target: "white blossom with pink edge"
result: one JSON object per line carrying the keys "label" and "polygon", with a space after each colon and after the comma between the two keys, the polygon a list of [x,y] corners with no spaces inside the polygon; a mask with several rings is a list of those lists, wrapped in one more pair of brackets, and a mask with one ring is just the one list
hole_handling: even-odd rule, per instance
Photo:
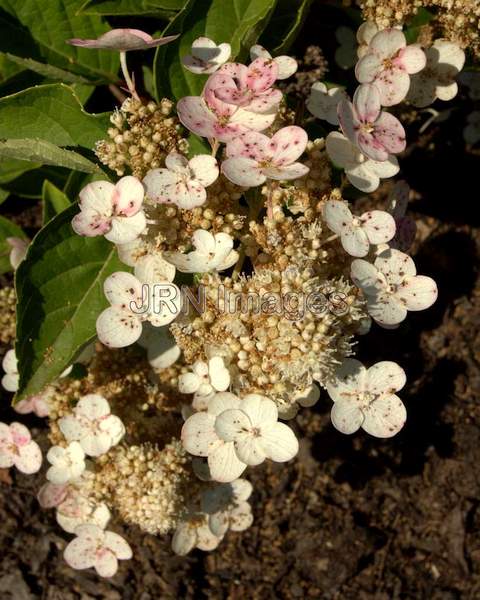
{"label": "white blossom with pink edge", "polygon": [[391,214],[384,211],[375,210],[365,212],[359,217],[354,216],[345,202],[337,200],[328,200],[324,206],[324,218],[329,228],[340,237],[341,244],[347,253],[355,257],[362,257],[367,255],[370,249],[370,244],[378,245],[383,244],[391,240],[395,234],[395,221]]}
{"label": "white blossom with pink edge", "polygon": [[276,115],[275,109],[265,113],[256,113],[222,101],[215,94],[215,90],[223,79],[222,75],[215,73],[210,77],[205,86],[202,96],[188,96],[180,99],[176,106],[179,119],[185,127],[197,135],[222,142],[227,142],[233,138],[249,130],[261,131],[272,125]]}
{"label": "white blossom with pink edge", "polygon": [[143,180],[147,197],[155,202],[176,204],[180,209],[192,209],[205,203],[207,196],[205,188],[215,182],[219,175],[219,171],[216,159],[212,156],[203,154],[195,156],[189,160],[179,153],[170,153],[166,158],[165,162],[166,168],[153,169],[148,172]]}
{"label": "white blossom with pink edge", "polygon": [[27,252],[30,241],[26,238],[12,237],[7,237],[6,240],[11,249],[9,256],[9,260],[11,265],[14,270],[16,270],[25,257]]}
{"label": "white blossom with pink edge", "polygon": [[381,110],[380,94],[375,84],[365,84],[359,86],[355,92],[352,103],[348,100],[342,100],[338,106],[338,119],[343,132],[348,139],[357,146],[365,156],[375,161],[386,161],[390,154],[396,154],[403,151],[406,146],[405,131],[399,120],[391,114]]}
{"label": "white blossom with pink edge", "polygon": [[287,55],[283,55],[272,58],[272,55],[262,46],[257,44],[250,48],[250,57],[252,61],[261,58],[269,60],[273,60],[277,67],[277,79],[280,80],[286,79],[295,73],[298,67],[297,61],[293,58]]}
{"label": "white blossom with pink edge", "polygon": [[115,185],[106,181],[94,181],[83,188],[79,195],[79,204],[81,212],[72,219],[72,227],[77,234],[89,237],[104,235],[106,239],[114,243],[119,244],[130,242],[137,238],[146,227],[146,219],[142,209],[142,205],[144,197],[144,189],[140,181],[132,176],[127,176],[120,179]]}
{"label": "white blossom with pink edge", "polygon": [[316,117],[333,125],[339,125],[337,110],[339,103],[343,100],[347,100],[348,97],[344,89],[336,87],[328,89],[324,83],[320,82],[316,82],[312,86],[310,94],[306,102],[307,109]]}
{"label": "white blossom with pink edge", "polygon": [[34,413],[38,418],[43,418],[49,415],[50,409],[49,399],[51,398],[54,393],[54,389],[51,387],[47,387],[43,392],[21,400],[15,403],[13,407],[16,412],[20,414],[27,414]]}
{"label": "white blossom with pink edge", "polygon": [[270,138],[260,133],[254,132],[249,132],[238,137],[228,143],[226,151],[228,157],[222,164],[222,171],[229,180],[241,186],[252,187],[263,184],[268,178],[276,180],[287,180],[300,178],[308,173],[308,167],[296,161],[303,154],[308,141],[308,137],[304,129],[297,126],[288,126],[279,130]]}
{"label": "white blossom with pink edge", "polygon": [[378,362],[367,370],[358,360],[347,358],[337,369],[333,380],[327,384],[327,390],[334,403],[331,413],[332,422],[336,429],[345,434],[351,434],[361,428],[371,435],[380,438],[387,438],[391,437],[400,431],[406,420],[406,410],[401,399],[394,393],[402,389],[406,382],[405,371],[395,362],[387,361]]}
{"label": "white blossom with pink edge", "polygon": [[75,480],[82,475],[86,468],[85,459],[85,454],[81,446],[78,442],[72,442],[65,448],[58,446],[52,446],[47,453],[47,459],[52,466],[47,470],[46,477],[52,484],[61,485]]}
{"label": "white blossom with pink edge", "polygon": [[429,277],[417,275],[415,265],[411,257],[395,249],[388,249],[379,254],[373,264],[361,259],[353,260],[351,267],[351,277],[354,282],[364,293],[367,304],[367,312],[379,325],[392,326],[401,323],[406,317],[408,311],[419,311],[430,307],[437,300],[438,291],[435,281]]}
{"label": "white blossom with pink edge", "polygon": [[[142,332],[142,324],[147,321],[155,327],[160,327],[170,323],[179,315],[181,304],[180,290],[171,281],[158,281],[153,284],[143,283],[135,276],[126,272],[115,272],[104,281],[104,292],[111,306],[103,311],[97,319],[96,324],[97,333],[100,341],[108,347],[117,348],[124,347],[132,344],[138,340]],[[165,296],[160,296],[158,286],[164,286]]]}
{"label": "white blossom with pink edge", "polygon": [[381,178],[386,178],[391,177],[397,174],[399,170],[398,162],[395,156],[391,155],[384,161],[375,161],[368,158],[351,142],[341,132],[330,132],[326,139],[326,150],[331,160],[338,166],[345,170],[345,174],[350,183],[360,190],[367,193],[374,191],[378,188]]}
{"label": "white blossom with pink edge", "polygon": [[127,28],[125,29],[113,29],[103,34],[95,39],[87,39],[75,38],[67,40],[67,43],[76,46],[86,48],[112,50],[123,52],[137,50],[145,50],[163,45],[175,40],[179,35],[168,36],[154,39],[152,36],[140,30]]}
{"label": "white blossom with pink edge", "polygon": [[119,443],[125,432],[125,428],[119,417],[111,414],[109,403],[103,396],[96,394],[88,394],[80,399],[73,410],[73,414],[62,417],[58,423],[59,427],[67,442],[78,441],[87,456],[97,457],[109,451],[111,447]]}
{"label": "white blossom with pink edge", "polygon": [[178,270],[185,273],[203,273],[213,271],[219,271],[227,269],[234,265],[237,262],[239,254],[233,249],[233,238],[229,235],[222,232],[214,234],[200,229],[195,231],[192,237],[192,243],[195,248],[195,250],[186,254],[174,252],[168,252],[164,254],[168,261],[175,265]]}
{"label": "white blossom with pink edge", "polygon": [[8,425],[0,421],[0,468],[9,468],[14,466],[23,473],[28,474],[32,474],[38,472],[42,463],[42,454],[40,448],[36,442],[32,440],[29,430],[23,425],[17,422],[14,422]]}
{"label": "white blossom with pink edge", "polygon": [[235,105],[256,113],[264,113],[272,110],[277,110],[283,96],[281,91],[272,87],[278,77],[278,66],[272,59],[258,58],[248,66],[238,63],[227,63],[221,67],[215,80],[214,95],[224,102]]}
{"label": "white blossom with pink edge", "polygon": [[64,556],[65,560],[70,567],[79,570],[87,569],[93,567],[101,577],[111,577],[118,571],[118,560],[128,560],[132,558],[132,550],[128,543],[119,535],[110,531],[104,531],[101,527],[91,524],[85,524],[78,526],[75,532],[76,536],[67,546],[64,552]]}
{"label": "white blossom with pink edge", "polygon": [[75,533],[78,526],[85,524],[93,524],[105,529],[110,519],[111,515],[110,511],[105,503],[98,503],[84,496],[81,490],[73,486],[69,486],[65,499],[57,506],[56,515],[57,522],[67,533]]}
{"label": "white blossom with pink edge", "polygon": [[197,74],[211,74],[218,70],[230,57],[231,53],[231,46],[227,43],[221,43],[217,45],[214,41],[206,37],[199,37],[192,43],[191,50],[191,54],[182,58],[182,62],[184,67],[191,72]]}
{"label": "white blossom with pink edge", "polygon": [[360,83],[375,83],[380,93],[380,101],[383,106],[392,106],[402,101],[407,95],[410,84],[410,76],[422,70],[426,63],[426,56],[418,44],[407,45],[405,35],[397,29],[386,29],[376,33],[370,41],[367,51],[358,62],[355,69],[356,77]]}

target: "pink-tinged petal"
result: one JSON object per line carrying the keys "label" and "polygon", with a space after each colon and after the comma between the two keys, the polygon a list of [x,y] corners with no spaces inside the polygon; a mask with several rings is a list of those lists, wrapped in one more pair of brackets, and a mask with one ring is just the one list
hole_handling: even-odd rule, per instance
{"label": "pink-tinged petal", "polygon": [[42,454],[39,446],[35,441],[31,441],[25,445],[20,446],[18,449],[18,455],[14,459],[15,466],[22,472],[26,474],[32,474],[38,472],[42,464]]}
{"label": "pink-tinged petal", "polygon": [[104,539],[104,546],[113,552],[118,559],[123,560],[127,560],[131,559],[133,555],[132,550],[130,546],[123,537],[115,533],[110,531],[106,531]]}
{"label": "pink-tinged petal", "polygon": [[69,566],[75,569],[86,569],[94,566],[96,559],[96,547],[90,539],[78,537],[70,542],[65,549],[64,554],[64,559]]}
{"label": "pink-tinged petal", "polygon": [[73,217],[71,224],[74,231],[79,235],[88,237],[92,237],[106,234],[111,228],[111,216],[106,217],[102,214],[100,214],[95,210],[85,209]]}
{"label": "pink-tinged petal", "polygon": [[130,243],[136,239],[145,229],[147,224],[145,215],[143,211],[139,211],[134,216],[128,217],[114,217],[111,222],[111,230],[105,234],[105,238],[113,243],[118,244]]}
{"label": "pink-tinged petal", "polygon": [[426,55],[419,45],[413,44],[401,49],[395,61],[395,63],[400,65],[408,74],[414,74],[425,68],[426,62]]}
{"label": "pink-tinged petal", "polygon": [[275,403],[271,400],[263,396],[256,394],[249,394],[242,399],[241,410],[245,412],[249,417],[253,427],[260,427],[275,424],[278,418],[278,411]]}
{"label": "pink-tinged petal", "polygon": [[339,123],[344,134],[352,144],[358,145],[358,139],[362,124],[359,119],[354,106],[350,101],[345,99],[345,100],[340,101],[337,107],[337,112]]}
{"label": "pink-tinged petal", "polygon": [[51,508],[56,507],[62,503],[65,499],[67,495],[68,491],[68,485],[57,485],[47,482],[40,489],[38,493],[37,498],[39,503],[42,508]]}
{"label": "pink-tinged petal", "polygon": [[409,311],[419,311],[429,308],[436,300],[438,296],[438,290],[435,281],[429,277],[420,275],[407,279],[399,288],[396,295],[398,299],[402,302]]}
{"label": "pink-tinged petal", "polygon": [[382,59],[392,58],[396,56],[398,52],[406,46],[406,39],[404,34],[400,30],[392,28],[393,29],[385,29],[378,32],[371,40],[369,46],[369,52],[373,53],[377,56]]}
{"label": "pink-tinged petal", "polygon": [[214,126],[217,120],[214,114],[208,108],[203,98],[196,96],[188,96],[179,100],[177,104],[177,111],[179,119],[186,128],[200,136],[210,138],[214,138],[216,133]]}
{"label": "pink-tinged petal", "polygon": [[350,256],[357,257],[363,257],[367,255],[369,250],[369,242],[366,234],[361,227],[355,226],[345,228],[341,235],[341,242],[344,249]]}
{"label": "pink-tinged petal", "polygon": [[115,186],[115,191],[113,195],[113,202],[115,213],[118,216],[130,217],[136,214],[141,208],[144,196],[144,189],[142,184],[136,177],[130,176],[125,176],[120,179]]}
{"label": "pink-tinged petal", "polygon": [[286,462],[292,459],[298,452],[299,446],[298,441],[292,429],[288,425],[278,422],[269,427],[261,429],[261,443],[267,457],[276,462]]}
{"label": "pink-tinged petal", "polygon": [[351,212],[346,203],[338,200],[328,200],[324,206],[324,218],[329,228],[336,234],[341,234],[346,228],[351,226],[353,222],[353,217]]}
{"label": "pink-tinged petal", "polygon": [[367,371],[359,360],[347,358],[337,368],[335,372],[334,377],[331,381],[327,383],[327,391],[331,399],[336,403],[340,401],[347,401],[351,402],[356,399],[358,395],[364,391],[366,382]]}
{"label": "pink-tinged petal", "polygon": [[93,210],[108,216],[112,214],[113,208],[113,198],[116,189],[114,185],[107,181],[93,181],[82,189],[79,194],[79,203],[82,210]]}
{"label": "pink-tinged petal", "polygon": [[407,310],[398,299],[390,294],[382,294],[378,294],[367,298],[367,309],[370,316],[379,324],[389,326],[396,325],[402,322],[407,317]]}
{"label": "pink-tinged petal", "polygon": [[308,136],[303,128],[296,126],[289,126],[281,129],[275,133],[271,139],[270,145],[271,149],[274,154],[274,162],[275,166],[279,167],[290,164],[296,161],[304,153],[308,140]]}
{"label": "pink-tinged petal", "polygon": [[[222,101],[217,94],[219,88],[226,86],[232,81],[232,76],[231,76],[223,71],[229,68],[236,69],[234,62],[225,65],[216,73],[210,76],[205,85],[202,95],[208,108],[217,117],[230,118],[237,110],[236,106],[227,102]],[[242,77],[241,72],[239,72],[238,77]]]}
{"label": "pink-tinged petal", "polygon": [[374,395],[391,394],[403,388],[406,382],[406,376],[405,372],[397,363],[390,361],[380,361],[369,368],[367,372],[367,382],[366,386],[368,391]]}
{"label": "pink-tinged petal", "polygon": [[217,436],[225,442],[232,442],[245,435],[245,432],[250,432],[252,425],[251,421],[246,413],[240,409],[228,409],[217,416],[214,425]]}
{"label": "pink-tinged petal", "polygon": [[246,76],[247,85],[253,92],[263,92],[272,86],[276,81],[278,73],[278,66],[274,60],[260,57],[254,60],[248,67],[248,72]]}
{"label": "pink-tinged petal", "polygon": [[27,445],[31,440],[31,436],[29,430],[24,425],[17,422],[10,423],[10,431],[12,436],[12,440],[15,445],[19,447]]}
{"label": "pink-tinged petal", "polygon": [[142,295],[142,284],[132,273],[118,271],[109,276],[104,283],[104,293],[109,302],[113,305],[118,305],[128,310],[132,309],[132,303],[136,303],[137,306],[140,306]]}
{"label": "pink-tinged petal", "polygon": [[[239,129],[239,133],[243,133],[247,130],[262,131],[271,126],[275,119],[277,111],[272,109],[273,110],[263,113],[256,113],[243,108],[239,108],[232,117],[230,126],[236,125]],[[234,135],[230,136],[234,138]]]}
{"label": "pink-tinged petal", "polygon": [[365,411],[365,418],[362,427],[369,434],[379,438],[390,438],[401,430],[406,421],[407,415],[405,407],[400,399],[395,395],[387,395],[379,398],[372,403]]}
{"label": "pink-tinged petal", "polygon": [[222,163],[222,172],[229,180],[238,185],[245,187],[254,187],[262,184],[266,181],[266,177],[262,172],[256,160],[240,157],[235,158],[229,158]]}
{"label": "pink-tinged petal", "polygon": [[380,94],[375,84],[362,84],[356,90],[353,98],[353,102],[358,117],[361,121],[371,123],[375,122],[379,116],[381,111]]}
{"label": "pink-tinged petal", "polygon": [[263,113],[278,109],[278,107],[283,97],[283,95],[281,91],[277,89],[272,89],[257,95],[254,99],[253,99],[244,105],[245,110],[251,111],[257,113]]}
{"label": "pink-tinged petal", "polygon": [[216,481],[226,483],[231,482],[238,478],[244,471],[247,465],[239,460],[236,454],[233,442],[226,443],[222,442],[221,444],[214,448],[208,457],[208,463],[212,479]]}
{"label": "pink-tinged petal", "polygon": [[368,53],[360,59],[355,68],[355,73],[357,80],[361,83],[369,83],[374,81],[377,76],[382,70],[382,60],[373,53]]}
{"label": "pink-tinged petal", "polygon": [[188,164],[193,173],[193,178],[203,186],[207,187],[213,183],[218,178],[219,170],[217,162],[215,158],[209,155],[197,155],[190,160]]}
{"label": "pink-tinged petal", "polygon": [[347,435],[352,434],[358,430],[362,425],[364,420],[364,416],[358,405],[355,402],[348,399],[343,399],[334,403],[331,410],[331,420],[334,427],[342,433]]}
{"label": "pink-tinged petal", "polygon": [[82,39],[76,38],[67,40],[67,43],[76,46],[88,48],[122,51],[142,50],[163,45],[175,40],[179,36],[177,35],[154,39],[148,34],[140,30],[134,29],[113,29],[100,36],[96,39]]}
{"label": "pink-tinged petal", "polygon": [[375,84],[380,92],[381,104],[386,107],[392,106],[397,104],[404,100],[408,92],[410,84],[410,77],[403,69],[393,68],[381,72],[375,80]]}
{"label": "pink-tinged petal", "polygon": [[377,267],[365,260],[359,259],[352,261],[350,275],[353,282],[367,295],[371,295],[376,294],[381,287],[381,278],[379,275]]}
{"label": "pink-tinged petal", "polygon": [[96,324],[96,328],[99,340],[108,347],[117,348],[125,347],[130,345],[137,341],[141,334],[142,330],[142,325],[138,317],[131,312],[117,307],[111,307],[104,310],[97,319]]}
{"label": "pink-tinged petal", "polygon": [[226,149],[227,158],[245,157],[257,161],[269,160],[273,157],[273,153],[270,147],[270,139],[265,135],[255,131],[249,131],[239,136],[234,138],[228,142]]}
{"label": "pink-tinged petal", "polygon": [[[373,135],[376,141],[382,145],[388,153],[395,154],[401,152],[405,149],[406,145],[405,131],[399,120],[391,114],[383,111],[375,124]],[[373,157],[370,157],[374,160],[378,160]]]}
{"label": "pink-tinged petal", "polygon": [[375,261],[374,265],[380,272],[384,274],[389,284],[398,285],[403,283],[407,277],[414,277],[416,274],[416,268],[413,259],[406,254],[394,249],[388,249],[379,254]]}
{"label": "pink-tinged petal", "polygon": [[175,201],[175,187],[179,184],[180,180],[178,174],[164,168],[149,170],[143,180],[146,191],[146,196],[151,200],[155,202],[164,203]]}
{"label": "pink-tinged petal", "polygon": [[394,237],[396,229],[395,221],[391,214],[384,211],[374,210],[363,213],[361,217],[362,229],[366,234],[370,243],[378,245],[388,242]]}
{"label": "pink-tinged petal", "polygon": [[362,153],[371,160],[379,161],[383,161],[388,159],[389,154],[383,145],[382,142],[376,139],[375,132],[371,133],[360,131],[358,134],[356,142]]}
{"label": "pink-tinged petal", "polygon": [[181,436],[182,444],[187,451],[195,456],[208,456],[214,447],[219,444],[219,439],[214,428],[215,420],[215,416],[204,412],[200,412],[194,414],[186,420],[182,428]]}
{"label": "pink-tinged petal", "polygon": [[286,79],[293,75],[298,69],[298,64],[296,60],[289,56],[284,55],[273,58],[275,62],[278,68],[277,79],[281,80]]}
{"label": "pink-tinged petal", "polygon": [[278,167],[273,166],[262,169],[264,175],[269,178],[282,181],[283,180],[288,180],[297,179],[305,176],[309,171],[309,167],[300,163],[296,162],[289,165]]}
{"label": "pink-tinged petal", "polygon": [[114,553],[107,549],[103,548],[97,551],[96,556],[94,567],[99,576],[107,578],[112,577],[117,572],[118,568],[118,561]]}

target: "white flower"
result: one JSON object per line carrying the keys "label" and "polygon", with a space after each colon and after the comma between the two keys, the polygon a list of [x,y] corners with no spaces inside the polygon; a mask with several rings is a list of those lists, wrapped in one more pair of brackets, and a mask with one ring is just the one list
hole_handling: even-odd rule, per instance
{"label": "white flower", "polygon": [[69,484],[61,484],[57,485],[47,481],[40,489],[37,495],[37,500],[42,508],[51,508],[56,507],[62,503],[67,496],[69,489]]}
{"label": "white flower", "polygon": [[369,159],[352,143],[340,132],[330,132],[326,139],[326,150],[331,160],[338,166],[345,170],[345,174],[350,183],[360,190],[368,193],[376,190],[380,183],[380,178],[386,178],[391,177],[397,174],[399,170],[398,162],[395,156],[391,155],[384,161],[376,161]]}
{"label": "white flower", "polygon": [[204,551],[210,551],[215,549],[220,543],[222,538],[213,534],[208,525],[207,516],[205,513],[198,512],[196,513],[191,513],[179,521],[172,539],[172,550],[177,554],[181,556],[185,556],[195,547]]}
{"label": "white flower", "polygon": [[65,499],[57,506],[56,515],[56,519],[58,523],[63,529],[69,533],[75,533],[78,526],[85,524],[91,524],[96,525],[103,529],[107,526],[111,516],[110,512],[106,504],[102,502],[98,504],[92,500],[85,497],[78,488],[69,485]]}
{"label": "white flower", "polygon": [[376,210],[364,212],[360,217],[355,217],[351,212],[346,203],[338,200],[328,200],[324,206],[324,218],[329,228],[339,236],[343,247],[348,254],[357,257],[367,256],[371,244],[379,245],[387,242],[392,239],[395,233],[395,222],[393,217],[387,212]]}
{"label": "white flower", "polygon": [[170,153],[166,158],[165,162],[166,168],[155,169],[148,171],[143,181],[146,189],[146,194],[149,199],[161,203],[166,203],[170,202],[182,209],[192,209],[205,203],[207,197],[205,188],[212,184],[218,177],[219,171],[216,159],[209,155],[197,155],[189,160],[179,153]]}
{"label": "white flower", "polygon": [[396,434],[403,426],[406,420],[406,411],[401,399],[393,393],[399,390],[405,385],[406,379],[405,373],[399,365],[390,361],[383,361],[375,364],[367,370],[358,360],[347,358],[337,369],[334,380],[327,385],[327,390],[334,403],[331,413],[332,424],[341,432],[347,434],[355,433],[361,426],[368,434],[381,438],[387,438]]}
{"label": "white flower", "polygon": [[43,392],[29,397],[19,401],[20,402],[15,403],[13,407],[16,412],[20,414],[27,414],[32,413],[41,418],[48,416],[50,409],[49,401],[54,392],[54,388],[48,386]]}
{"label": "white flower", "polygon": [[216,71],[230,58],[231,52],[231,46],[227,43],[222,43],[218,45],[210,39],[206,37],[199,37],[192,42],[191,54],[182,58],[182,62],[186,69],[196,74],[210,74]]}
{"label": "white flower", "polygon": [[174,252],[166,254],[168,261],[175,265],[179,271],[187,273],[203,273],[211,271],[219,271],[227,269],[237,262],[238,258],[238,254],[233,248],[233,239],[227,234],[222,232],[215,234],[199,229],[194,232],[192,238],[192,243],[196,250],[186,254]]}
{"label": "white flower", "polygon": [[430,48],[426,49],[426,65],[424,69],[411,77],[407,98],[415,107],[425,107],[433,103],[437,98],[444,101],[448,101],[454,98],[459,90],[455,78],[462,69],[465,62],[465,52],[456,44],[444,39],[437,39]]}
{"label": "white flower", "polygon": [[298,450],[298,442],[292,430],[286,424],[277,422],[278,412],[274,402],[258,394],[249,394],[242,400],[227,392],[215,394],[210,401],[206,412],[199,412],[188,418],[182,429],[182,441],[186,450],[194,455],[207,457],[212,479],[221,482],[230,482],[238,478],[248,465],[258,465],[268,458],[278,462],[285,462],[294,457]]}
{"label": "white flower", "polygon": [[194,408],[200,410],[207,407],[208,402],[215,392],[222,392],[226,390],[230,384],[230,375],[228,370],[225,366],[222,358],[218,356],[209,359],[208,364],[199,360],[192,365],[192,371],[179,376],[179,391],[184,394],[195,394],[194,399]]}
{"label": "white flower", "polygon": [[237,479],[230,483],[218,484],[203,491],[201,498],[201,503],[202,511],[208,515],[208,525],[212,533],[218,537],[222,537],[230,529],[233,531],[244,531],[253,523],[253,517],[250,504],[247,501],[253,490],[251,483],[244,479]]}
{"label": "white flower", "polygon": [[333,87],[327,90],[327,86],[321,82],[317,82],[312,85],[311,91],[306,103],[308,110],[316,117],[326,121],[333,125],[338,125],[339,123],[337,112],[337,107],[342,100],[347,100],[348,96],[343,88]]}
{"label": "white flower", "polygon": [[73,414],[62,417],[57,424],[68,442],[78,441],[86,455],[96,457],[108,452],[112,446],[117,445],[125,433],[125,428],[121,420],[117,416],[110,414],[110,406],[105,398],[97,394],[88,394],[80,399],[73,410]]}
{"label": "white flower", "polygon": [[5,355],[2,362],[2,367],[5,372],[5,374],[2,378],[1,382],[4,389],[9,392],[15,392],[18,390],[19,382],[18,363],[14,349],[9,349]]}
{"label": "white flower", "polygon": [[47,459],[52,465],[48,470],[46,474],[47,479],[54,484],[59,485],[69,482],[78,478],[85,471],[85,454],[79,442],[73,441],[65,448],[58,446],[52,446],[47,453]]}
{"label": "white flower", "polygon": [[354,282],[363,292],[366,298],[368,312],[373,319],[381,325],[391,326],[401,322],[407,317],[407,311],[417,311],[426,309],[434,303],[438,294],[437,287],[433,279],[429,277],[417,275],[415,265],[411,257],[395,249],[388,249],[379,254],[373,264],[361,259],[353,260],[351,267],[351,277]]}
{"label": "white flower", "polygon": [[11,249],[9,256],[9,260],[11,265],[14,270],[16,270],[25,257],[30,243],[28,239],[16,237],[7,237],[5,241],[8,243]]}
{"label": "white flower", "polygon": [[369,44],[378,31],[377,25],[373,22],[368,21],[362,23],[359,27],[357,31],[356,38],[358,43],[357,54],[358,58],[362,58],[368,51]]}
{"label": "white flower", "polygon": [[340,45],[336,50],[334,55],[335,61],[339,67],[346,70],[354,66],[357,61],[357,56],[356,52],[357,48],[357,40],[355,34],[351,28],[342,25],[336,29],[335,34],[336,40]]}
{"label": "white flower", "polygon": [[[273,58],[278,68],[277,79],[282,80],[287,78],[294,74],[298,67],[298,62],[293,58],[285,55],[284,55]],[[260,45],[256,44],[250,48],[250,57],[253,62],[258,58],[272,59],[271,54],[264,48]]]}
{"label": "white flower", "polygon": [[115,272],[104,281],[104,292],[111,305],[101,313],[97,319],[96,326],[98,336],[101,342],[107,346],[116,348],[130,345],[138,340],[142,332],[142,324],[147,321],[157,328],[170,323],[178,316],[181,304],[181,298],[180,291],[176,285],[168,281],[158,281],[154,283],[142,283],[138,278],[128,272]]}
{"label": "white flower", "polygon": [[79,525],[75,532],[77,537],[70,542],[67,546],[64,553],[64,558],[68,565],[75,569],[85,569],[94,567],[99,576],[106,577],[112,577],[116,572],[118,568],[118,560],[129,560],[132,556],[132,551],[128,543],[119,535],[113,532],[105,531],[99,526],[91,524]]}
{"label": "white flower", "polygon": [[158,328],[153,327],[148,323],[144,323],[142,334],[137,343],[147,350],[147,359],[151,366],[156,369],[165,369],[171,366],[177,361],[181,354],[181,350],[176,343],[174,338],[166,327]]}
{"label": "white flower", "polygon": [[131,175],[122,178],[114,185],[107,181],[94,181],[83,188],[79,195],[79,203],[81,212],[72,219],[72,227],[77,234],[90,237],[104,235],[106,239],[114,243],[126,243],[135,239],[142,233],[146,226],[146,219],[142,209],[142,205],[144,197],[144,190],[140,181]]}
{"label": "white flower", "polygon": [[42,453],[37,443],[31,439],[30,431],[22,424],[15,422],[8,425],[0,421],[0,468],[9,468],[13,466],[23,473],[28,474],[36,473],[40,469],[42,462]]}
{"label": "white flower", "polygon": [[175,267],[164,259],[161,254],[149,254],[138,259],[134,265],[134,275],[142,283],[154,284],[158,282],[171,282],[174,280],[176,271]]}

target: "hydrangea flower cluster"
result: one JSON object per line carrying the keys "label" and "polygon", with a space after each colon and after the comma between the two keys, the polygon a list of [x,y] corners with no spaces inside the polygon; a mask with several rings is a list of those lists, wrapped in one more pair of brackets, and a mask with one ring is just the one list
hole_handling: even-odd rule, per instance
{"label": "hydrangea flower cluster", "polygon": [[[284,96],[278,83],[296,72],[296,60],[287,56],[272,57],[263,47],[253,45],[249,65],[231,61],[231,45],[202,37],[195,40],[182,66],[194,74],[209,76],[200,95],[180,98],[175,110],[185,130],[205,139],[204,150],[191,157],[184,144],[161,145],[161,132],[143,158],[136,151],[122,157],[118,182],[94,181],[82,189],[72,227],[79,236],[103,236],[116,247],[125,268],[105,278],[104,292],[110,306],[98,315],[96,352],[87,359],[87,376],[74,385],[66,373],[39,395],[19,402],[15,410],[49,417],[51,446],[47,452],[46,482],[38,496],[42,506],[56,509],[58,523],[75,538],[65,548],[65,561],[75,569],[94,568],[99,575],[109,578],[133,552],[125,539],[106,528],[113,514],[151,534],[173,533],[172,549],[179,554],[216,548],[228,531],[241,532],[254,521],[249,500],[253,490],[244,474],[266,461],[282,463],[295,459],[299,446],[292,420],[300,408],[313,406],[324,389],[332,401],[331,422],[340,433],[351,434],[360,429],[377,438],[388,438],[402,430],[407,412],[397,393],[406,383],[406,374],[398,364],[384,360],[367,368],[355,358],[355,336],[367,333],[370,325],[397,328],[410,312],[428,309],[437,299],[437,284],[428,276],[418,275],[413,259],[407,254],[415,238],[415,223],[407,214],[409,186],[401,181],[392,186],[384,208],[359,211],[347,200],[348,182],[363,193],[375,192],[383,179],[393,177],[400,169],[397,156],[407,147],[406,133],[392,109],[405,99],[421,107],[437,98],[447,100],[456,94],[455,76],[463,66],[463,52],[450,42],[437,41],[425,51],[417,44],[408,45],[401,29],[383,29],[367,22],[358,29],[355,74],[359,83],[350,100],[346,90],[316,81],[306,105],[313,116],[329,124],[326,139],[309,140],[307,118],[303,127],[284,108]],[[166,43],[134,30],[121,30],[96,40],[71,40],[76,46],[118,49],[130,97],[120,111],[155,115],[158,107],[143,106],[125,64],[125,52]],[[41,451],[24,426],[0,424],[0,465],[32,474],[41,468]],[[14,352],[8,352],[3,362],[3,386],[14,393],[19,380]],[[341,187],[334,185],[334,168],[343,171]]]}

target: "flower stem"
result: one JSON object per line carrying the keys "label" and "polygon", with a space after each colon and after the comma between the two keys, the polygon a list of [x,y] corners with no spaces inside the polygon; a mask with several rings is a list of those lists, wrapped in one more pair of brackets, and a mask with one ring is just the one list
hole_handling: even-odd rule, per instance
{"label": "flower stem", "polygon": [[128,70],[126,59],[126,52],[121,50],[120,55],[120,62],[123,75],[129,91],[136,100],[140,99],[136,91],[134,82],[131,77]]}

